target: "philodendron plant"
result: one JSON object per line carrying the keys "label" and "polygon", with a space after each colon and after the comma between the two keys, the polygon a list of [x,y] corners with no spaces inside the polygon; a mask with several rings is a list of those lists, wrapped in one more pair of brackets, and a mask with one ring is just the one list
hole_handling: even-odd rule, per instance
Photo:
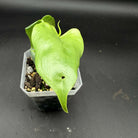
{"label": "philodendron plant", "polygon": [[55,25],[55,21],[53,17],[49,15],[46,15],[41,19],[35,22],[29,26],[25,28],[26,33],[30,40],[31,46],[31,53],[35,55],[35,63],[36,69],[38,73],[45,82],[53,89],[57,96],[61,105],[62,109],[67,113],[68,113],[67,104],[67,97],[70,90],[71,90],[75,83],[77,79],[77,72],[79,65],[80,61],[80,57],[82,56],[84,50],[84,46],[83,39],[79,30],[75,28],[72,28],[62,35],[61,34],[61,30],[59,25],[59,21],[57,24],[59,32],[56,31]]}

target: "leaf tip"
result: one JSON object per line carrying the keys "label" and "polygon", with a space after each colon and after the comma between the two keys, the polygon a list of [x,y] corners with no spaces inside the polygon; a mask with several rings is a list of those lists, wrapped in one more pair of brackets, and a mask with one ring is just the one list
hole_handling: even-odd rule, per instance
{"label": "leaf tip", "polygon": [[63,107],[63,111],[68,114],[69,113],[67,107],[65,110]]}

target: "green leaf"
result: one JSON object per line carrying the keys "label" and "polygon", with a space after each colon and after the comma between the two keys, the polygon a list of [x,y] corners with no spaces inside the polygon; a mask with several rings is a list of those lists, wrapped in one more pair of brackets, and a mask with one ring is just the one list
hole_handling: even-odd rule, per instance
{"label": "green leaf", "polygon": [[54,26],[55,28],[55,19],[50,15],[44,15],[46,16],[42,17],[42,20],[45,22],[49,23],[49,24]]}
{"label": "green leaf", "polygon": [[31,36],[33,28],[36,24],[38,24],[42,22],[46,22],[49,23],[49,24],[54,26],[55,28],[55,20],[51,15],[47,15],[43,17],[41,17],[43,18],[39,20],[30,25],[25,28],[25,31],[30,40],[31,45],[32,49],[33,47],[31,39]]}
{"label": "green leaf", "polygon": [[[79,65],[81,55],[82,56],[84,48],[83,40],[79,30],[75,28],[71,29],[64,34],[60,36],[57,32],[54,26],[46,22],[42,22],[34,25],[31,35],[31,39],[34,48],[35,54],[35,61],[36,69],[39,74],[46,83],[51,86],[51,87],[57,95],[57,96],[62,107],[65,112],[68,113],[67,104],[67,97],[69,92],[74,85],[77,79],[77,72]],[[59,22],[58,25],[59,27]]]}
{"label": "green leaf", "polygon": [[37,21],[25,28],[25,31],[30,40],[31,45],[32,49],[33,47],[31,39],[32,30],[35,25],[40,23],[42,21],[40,20]]}

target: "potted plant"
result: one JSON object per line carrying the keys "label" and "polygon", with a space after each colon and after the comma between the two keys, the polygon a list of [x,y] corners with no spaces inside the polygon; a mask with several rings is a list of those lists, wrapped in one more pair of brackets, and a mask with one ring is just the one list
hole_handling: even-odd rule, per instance
{"label": "potted plant", "polygon": [[[20,87],[23,91],[27,95],[32,98],[35,103],[40,109],[44,110],[50,108],[54,109],[62,107],[62,109],[68,114],[67,103],[67,97],[69,98],[70,96],[75,94],[80,88],[82,84],[79,68],[80,59],[83,53],[84,47],[83,40],[80,31],[74,27],[62,35],[61,34],[61,30],[59,25],[60,21],[57,24],[59,32],[57,33],[55,26],[55,21],[53,17],[48,14],[41,19],[35,22],[29,26],[25,28],[26,33],[30,40],[31,48],[27,51],[24,54],[23,64],[22,71]],[[35,80],[34,83],[31,84],[31,80]],[[26,88],[30,86],[30,89]]]}

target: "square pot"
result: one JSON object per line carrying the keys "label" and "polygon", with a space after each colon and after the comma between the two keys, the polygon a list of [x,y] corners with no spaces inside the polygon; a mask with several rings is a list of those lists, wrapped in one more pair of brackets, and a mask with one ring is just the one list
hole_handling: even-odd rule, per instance
{"label": "square pot", "polygon": [[[38,107],[38,109],[42,111],[53,110],[57,110],[61,109],[61,107],[56,94],[54,91],[47,91],[37,92],[39,91],[33,92],[29,92],[24,89],[24,85],[26,72],[26,62],[28,57],[31,57],[31,51],[30,49],[25,52],[24,53],[22,69],[20,85],[21,90],[29,97],[33,100],[34,104]],[[74,87],[75,88],[74,90],[70,90],[69,94],[68,95],[68,101],[70,100],[71,96],[75,95],[81,87],[82,85],[82,81],[79,69],[78,70],[78,77]]]}

